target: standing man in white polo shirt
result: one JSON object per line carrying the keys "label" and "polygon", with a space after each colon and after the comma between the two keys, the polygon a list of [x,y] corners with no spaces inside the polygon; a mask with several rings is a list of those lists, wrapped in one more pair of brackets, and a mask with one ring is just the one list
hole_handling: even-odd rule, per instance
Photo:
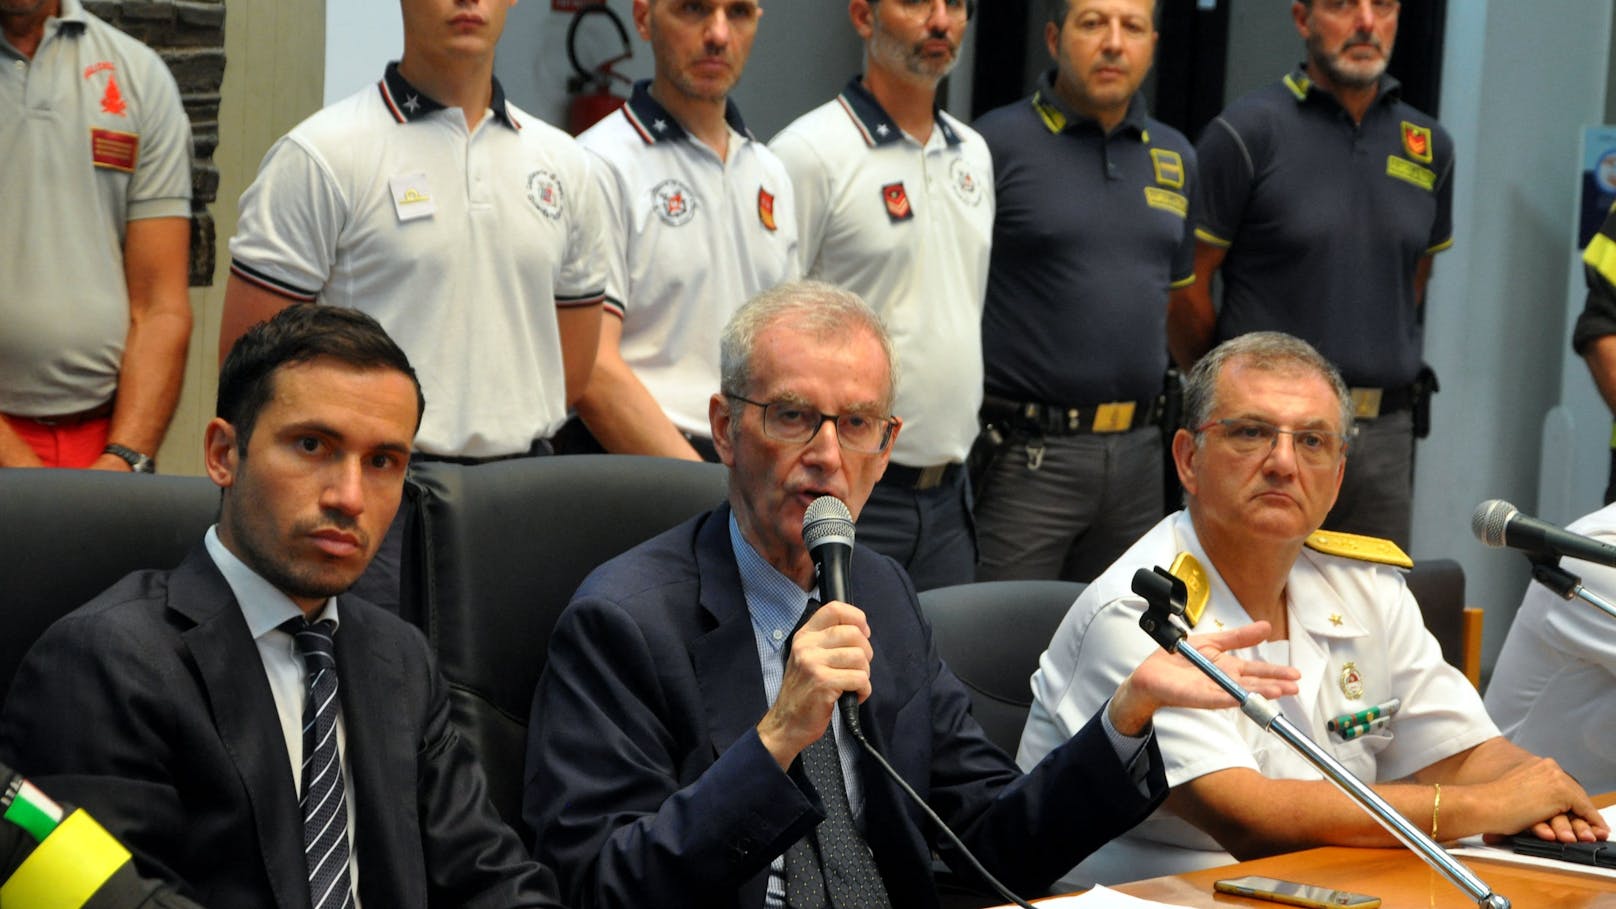
{"label": "standing man in white polo shirt", "polygon": [[[272,146],[242,201],[221,328],[221,357],[248,328],[297,300],[360,308],[377,319],[414,362],[430,407],[416,437],[415,458],[474,462],[545,453],[589,377],[601,325],[603,218],[590,178],[590,158],[569,136],[510,105],[493,73],[494,51],[513,0],[401,0],[405,51],[377,82],[311,116]],[[380,605],[396,608],[407,510],[403,509],[356,591]]]}
{"label": "standing man in white polo shirt", "polygon": [[849,15],[866,48],[864,74],[853,79],[837,98],[793,122],[770,143],[793,177],[804,274],[857,292],[883,317],[896,347],[899,375],[895,412],[905,422],[888,467],[859,518],[859,541],[902,562],[919,590],[972,581],[976,556],[964,460],[976,435],[983,376],[980,323],[986,286],[995,199],[991,157],[980,135],[937,108],[936,87],[953,66],[969,20],[970,0],[849,0]]}
{"label": "standing man in white polo shirt", "polygon": [[150,472],[179,398],[192,320],[187,288],[191,184],[191,135],[175,80],[155,52],[86,11],[79,0],[0,0],[0,194],[8,215],[0,226],[0,467],[47,466]]}
{"label": "standing man in white polo shirt", "polygon": [[719,336],[730,315],[747,299],[798,276],[797,233],[789,178],[779,160],[749,132],[728,94],[743,73],[763,10],[757,0],[633,0],[633,18],[640,36],[650,42],[655,62],[654,78],[637,84],[627,105],[583,134],[579,143],[599,157],[595,171],[608,222],[605,316],[593,373],[576,410],[583,424],[569,424],[563,450],[595,450],[717,460],[709,435],[708,398],[719,382]]}
{"label": "standing man in white polo shirt", "polygon": [[297,300],[358,307],[376,318],[412,359],[431,407],[417,437],[417,449],[426,457],[478,460],[524,455],[543,448],[588,380],[598,338],[603,282],[601,213],[591,194],[588,157],[568,136],[510,105],[493,73],[495,48],[513,0],[402,0],[405,53],[377,82],[313,115],[272,146],[242,201],[221,328],[221,356],[247,328]]}

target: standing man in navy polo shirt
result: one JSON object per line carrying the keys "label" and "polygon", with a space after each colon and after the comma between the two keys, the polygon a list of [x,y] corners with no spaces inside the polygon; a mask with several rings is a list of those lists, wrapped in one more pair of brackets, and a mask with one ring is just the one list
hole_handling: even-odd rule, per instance
{"label": "standing man in navy polo shirt", "polygon": [[750,298],[798,275],[796,224],[788,175],[779,160],[749,132],[729,94],[742,74],[764,10],[757,0],[634,0],[633,21],[655,56],[654,78],[636,84],[628,104],[581,135],[578,141],[598,158],[594,173],[605,201],[607,230],[606,302],[594,372],[577,407],[578,419],[564,430],[557,451],[608,451],[716,461],[707,415],[708,397],[719,381],[719,336],[730,315]]}
{"label": "standing man in navy polo shirt", "polygon": [[1051,578],[1090,581],[1154,524],[1163,512],[1162,443],[1156,406],[1167,364],[1166,319],[1169,290],[1193,282],[1193,241],[1187,210],[1195,171],[1193,150],[1184,135],[1149,117],[1138,89],[1153,61],[1155,0],[1045,0],[1047,46],[1055,65],[1031,97],[991,112],[976,122],[993,155],[997,206],[983,328],[985,391],[982,419],[999,448],[976,502],[980,579]]}
{"label": "standing man in navy polo shirt", "polygon": [[854,291],[878,312],[893,337],[899,374],[895,411],[906,427],[858,522],[858,541],[901,562],[919,590],[972,581],[976,556],[970,490],[963,464],[975,437],[982,385],[981,321],[994,213],[992,161],[981,136],[937,107],[937,85],[956,63],[973,0],[849,0],[849,17],[865,45],[864,70],[835,98],[789,124],[769,145],[786,165],[794,186],[804,275]]}
{"label": "standing man in navy polo shirt", "polygon": [[[1201,183],[1194,284],[1175,295],[1168,319],[1173,356],[1185,369],[1217,342],[1253,330],[1282,330],[1311,342],[1340,369],[1351,387],[1359,434],[1349,447],[1345,482],[1324,529],[1387,536],[1407,548],[1410,534],[1415,413],[1434,384],[1422,369],[1423,303],[1433,255],[1451,245],[1453,141],[1434,119],[1402,101],[1399,83],[1385,73],[1398,27],[1399,0],[1295,0],[1291,12],[1308,51],[1306,63],[1277,83],[1248,94],[1208,125],[1197,146]],[[1214,312],[1209,278],[1221,269],[1224,288],[1222,309]]]}

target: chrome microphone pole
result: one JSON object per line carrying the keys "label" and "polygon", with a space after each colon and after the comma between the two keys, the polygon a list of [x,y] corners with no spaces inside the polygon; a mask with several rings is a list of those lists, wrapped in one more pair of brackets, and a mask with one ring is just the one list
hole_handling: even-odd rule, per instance
{"label": "chrome microphone pole", "polygon": [[1160,567],[1137,571],[1131,588],[1146,601],[1147,607],[1140,619],[1140,627],[1167,651],[1179,653],[1239,702],[1243,714],[1287,744],[1367,812],[1391,834],[1475,901],[1480,909],[1510,909],[1510,900],[1492,891],[1487,884],[1389,805],[1384,799],[1281,714],[1273,702],[1259,694],[1247,691],[1193,647],[1179,646],[1189,632],[1181,620],[1187,595],[1184,582]]}

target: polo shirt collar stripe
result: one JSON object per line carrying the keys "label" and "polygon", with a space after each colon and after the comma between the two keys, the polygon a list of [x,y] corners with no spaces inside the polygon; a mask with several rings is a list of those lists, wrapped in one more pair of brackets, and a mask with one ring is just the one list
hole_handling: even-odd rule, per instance
{"label": "polo shirt collar stripe", "polygon": [[[877,100],[863,84],[862,77],[855,75],[836,99],[852,120],[869,147],[877,147],[901,141],[904,135]],[[936,125],[949,146],[958,146],[962,141],[959,135],[941,115],[941,108],[934,103],[934,117]]]}
{"label": "polo shirt collar stripe", "polygon": [[[397,61],[389,63],[378,86],[384,104],[397,122],[401,124],[425,118],[438,111],[445,109],[444,105],[414,87],[400,74]],[[491,109],[498,121],[515,130],[521,130],[521,125],[511,112],[501,84],[496,77],[492,81]]]}
{"label": "polo shirt collar stripe", "polygon": [[[1054,70],[1047,72],[1031,98],[1031,102],[1046,127],[1053,135],[1084,124],[1092,124],[1097,131],[1099,126],[1093,119],[1071,110],[1053,89]],[[1128,130],[1148,142],[1146,103],[1141,93],[1136,92],[1119,127]]]}
{"label": "polo shirt collar stripe", "polygon": [[[630,98],[624,107],[625,115],[646,145],[653,145],[660,141],[677,141],[690,139],[689,135],[676,118],[654,99],[649,90],[652,80],[641,80],[635,83]],[[751,141],[756,141],[755,137],[746,125],[733,99],[726,99],[725,119],[732,130]]]}
{"label": "polo shirt collar stripe", "polygon": [[[1333,96],[1316,86],[1306,72],[1305,62],[1283,77],[1283,82],[1295,97],[1298,103],[1304,102],[1310,97],[1328,97],[1334,100]],[[1375,100],[1375,104],[1386,103],[1401,97],[1401,83],[1388,73],[1383,73],[1380,79]]]}

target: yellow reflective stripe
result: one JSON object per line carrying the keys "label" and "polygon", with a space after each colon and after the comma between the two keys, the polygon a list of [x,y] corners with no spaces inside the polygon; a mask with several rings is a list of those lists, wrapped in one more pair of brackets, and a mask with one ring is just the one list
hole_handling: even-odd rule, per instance
{"label": "yellow reflective stripe", "polygon": [[1597,233],[1584,251],[1583,260],[1586,265],[1600,275],[1608,283],[1616,287],[1616,242],[1603,233]]}
{"label": "yellow reflective stripe", "polygon": [[1180,289],[1191,286],[1195,283],[1195,277],[1193,274],[1185,278],[1175,281],[1170,284],[1170,289]]}
{"label": "yellow reflective stripe", "polygon": [[1051,133],[1058,134],[1063,130],[1066,123],[1066,118],[1058,109],[1043,100],[1040,91],[1033,96],[1032,103],[1046,127]]}
{"label": "yellow reflective stripe", "polygon": [[1218,236],[1203,228],[1197,227],[1194,232],[1197,239],[1208,244],[1221,248],[1227,248],[1231,245],[1231,241]]}
{"label": "yellow reflective stripe", "polygon": [[1436,253],[1444,251],[1452,247],[1454,240],[1451,236],[1445,240],[1428,248],[1425,252],[1425,255],[1432,255]]}
{"label": "yellow reflective stripe", "polygon": [[79,909],[119,868],[130,860],[130,853],[83,810],[75,810],[37,847],[0,888],[0,906],[34,909]]}

